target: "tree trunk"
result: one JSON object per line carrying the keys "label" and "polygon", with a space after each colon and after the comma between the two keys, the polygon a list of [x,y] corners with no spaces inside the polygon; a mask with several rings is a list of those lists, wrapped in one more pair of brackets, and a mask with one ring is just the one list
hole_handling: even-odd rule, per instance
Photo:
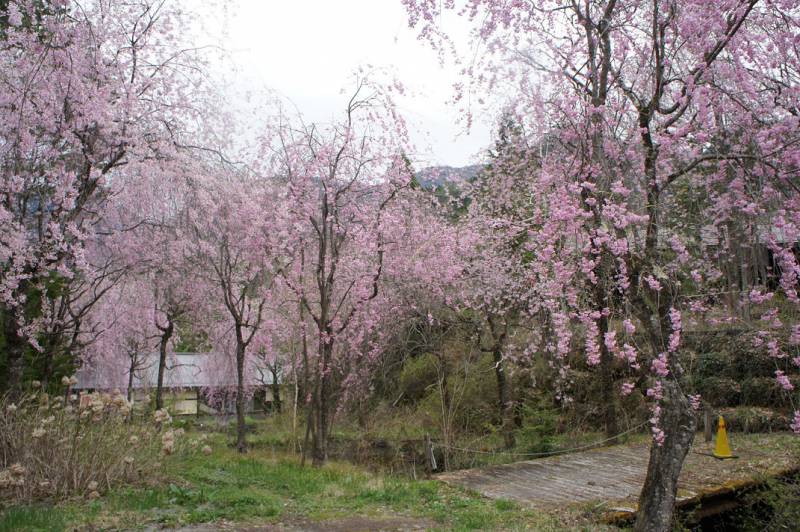
{"label": "tree trunk", "polygon": [[278,380],[277,362],[272,366],[270,366],[270,370],[272,377],[271,389],[273,398],[273,411],[279,414],[282,412],[282,404],[280,394],[280,386]]}
{"label": "tree trunk", "polygon": [[[524,414],[522,401],[521,399],[514,402],[512,409],[512,415],[513,427],[516,429],[522,429],[524,422]],[[518,397],[522,396],[518,393]]]}
{"label": "tree trunk", "polygon": [[244,366],[245,358],[245,351],[246,347],[242,335],[241,327],[237,324],[236,329],[237,344],[236,349],[237,379],[236,410],[237,420],[237,433],[236,448],[239,453],[247,453],[246,436],[245,407],[246,409],[245,396]]}
{"label": "tree trunk", "polygon": [[513,418],[512,405],[509,399],[509,387],[503,361],[502,353],[498,346],[493,351],[494,366],[497,384],[498,398],[498,405],[502,431],[503,432],[505,448],[510,449],[515,446],[514,423]]}
{"label": "tree trunk", "polygon": [[330,378],[329,365],[331,353],[333,347],[330,342],[321,338],[319,344],[319,351],[321,355],[321,368],[319,368],[318,386],[315,395],[314,408],[315,412],[314,417],[314,429],[312,432],[312,465],[316,467],[322,466],[327,459],[327,441],[329,432],[328,417]]}
{"label": "tree trunk", "polygon": [[606,336],[609,331],[609,321],[607,315],[601,311],[609,306],[608,298],[609,288],[606,284],[606,280],[610,277],[609,269],[605,266],[608,252],[606,249],[597,269],[598,279],[594,291],[594,304],[595,310],[600,311],[601,315],[598,321],[598,336],[597,340],[600,350],[599,379],[600,383],[601,409],[601,419],[604,427],[605,435],[610,445],[618,442],[617,436],[619,432],[619,428],[615,401],[613,369],[614,358],[607,346],[605,340]]}
{"label": "tree trunk", "polygon": [[327,416],[324,407],[318,409],[317,414],[317,425],[316,430],[313,431],[312,454],[312,465],[316,467],[321,467],[326,462],[328,457],[327,448]]}
{"label": "tree trunk", "polygon": [[312,431],[312,465],[316,467],[321,467],[327,459],[327,417],[324,406],[317,405],[314,410],[314,427]]}
{"label": "tree trunk", "polygon": [[[604,228],[603,210],[609,200],[609,190],[614,177],[606,168],[606,152],[602,113],[592,113],[590,118],[591,136],[591,158],[592,168],[586,178],[597,186],[597,191],[590,193],[588,189],[582,194],[584,200],[591,196],[597,203],[584,202],[584,208],[592,217],[591,230],[593,234],[592,242],[598,251],[598,260],[593,271],[597,279],[593,286],[593,310],[601,313],[598,325],[598,342],[600,349],[600,363],[599,372],[601,404],[602,411],[601,418],[606,436],[611,444],[617,442],[618,427],[612,369],[613,357],[606,346],[605,338],[609,330],[608,316],[605,311],[611,307],[608,299],[611,292],[609,288],[615,257],[608,245],[599,238]],[[609,6],[603,18],[597,21],[594,27],[588,18],[589,4],[586,3],[586,18],[582,21],[593,57],[592,61],[598,61],[598,68],[591,68],[590,81],[592,105],[598,108],[605,107],[608,94],[609,76],[612,59],[612,46],[609,28],[609,22],[613,8]],[[597,33],[598,41],[594,41],[593,31]]]}
{"label": "tree trunk", "polygon": [[506,341],[508,330],[508,321],[503,321],[504,325],[502,330],[498,329],[498,325],[490,314],[487,318],[492,342],[491,352],[493,357],[498,396],[498,410],[499,418],[504,438],[505,449],[512,449],[515,445],[515,430],[514,413],[512,407],[512,403],[509,399],[510,392],[510,388],[503,358],[503,347]]}
{"label": "tree trunk", "polygon": [[663,399],[661,405],[661,424],[664,429],[665,437],[663,444],[659,446],[654,442],[651,447],[646,480],[640,495],[638,512],[634,530],[638,532],[667,532],[672,530],[672,522],[677,489],[678,478],[695,436],[696,420],[688,399],[682,392],[678,383],[671,377],[663,381]]}
{"label": "tree trunk", "polygon": [[0,375],[0,390],[10,391],[14,394],[21,394],[24,374],[24,339],[19,336],[17,322],[13,310],[6,308],[2,308],[4,344],[3,349],[5,352],[5,369],[0,366],[0,370],[4,369],[4,375]]}
{"label": "tree trunk", "polygon": [[54,367],[53,369],[54,355],[57,348],[56,343],[48,341],[44,345],[44,351],[38,355],[42,358],[41,382],[42,382],[42,390],[48,391],[50,386],[53,375]]}
{"label": "tree trunk", "polygon": [[294,372],[294,399],[292,405],[292,453],[296,453],[297,449],[297,428],[298,422],[297,418],[298,410],[299,393],[299,389],[296,372]]}
{"label": "tree trunk", "polygon": [[306,420],[306,427],[304,439],[301,450],[301,467],[305,466],[306,459],[309,447],[309,440],[311,433],[315,426],[314,419],[314,413],[313,402],[308,402],[306,409],[307,413]]}
{"label": "tree trunk", "polygon": [[133,392],[133,386],[134,374],[136,366],[135,357],[131,363],[129,367],[127,389],[127,399],[129,402],[132,400]]}
{"label": "tree trunk", "polygon": [[600,349],[601,353],[599,370],[600,374],[602,420],[604,427],[605,434],[609,444],[614,444],[618,443],[619,428],[616,405],[616,395],[614,392],[614,383],[613,368],[614,358],[605,343],[605,336],[609,329],[608,318],[602,315],[599,322],[600,339]]}
{"label": "tree trunk", "polygon": [[452,403],[449,389],[448,374],[448,367],[441,353],[437,353],[439,361],[439,387],[441,403],[442,419],[442,433],[444,446],[443,451],[443,462],[444,471],[448,471],[450,463],[450,453],[452,429]]}
{"label": "tree trunk", "polygon": [[158,327],[162,332],[159,345],[159,360],[156,391],[156,409],[163,409],[163,383],[164,379],[167,355],[167,347],[174,330],[174,325],[171,319],[168,318],[168,325],[164,328]]}

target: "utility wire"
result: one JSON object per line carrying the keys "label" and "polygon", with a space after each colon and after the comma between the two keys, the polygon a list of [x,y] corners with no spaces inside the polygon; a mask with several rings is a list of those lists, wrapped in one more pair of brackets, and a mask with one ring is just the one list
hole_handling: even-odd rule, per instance
{"label": "utility wire", "polygon": [[649,421],[645,421],[638,425],[614,436],[605,439],[581,446],[553,451],[536,453],[521,453],[509,451],[486,451],[475,449],[470,449],[447,445],[431,444],[432,447],[438,446],[444,448],[477,454],[502,454],[514,456],[529,457],[544,457],[570,453],[588,449],[613,440],[619,437],[635,431],[649,423]]}

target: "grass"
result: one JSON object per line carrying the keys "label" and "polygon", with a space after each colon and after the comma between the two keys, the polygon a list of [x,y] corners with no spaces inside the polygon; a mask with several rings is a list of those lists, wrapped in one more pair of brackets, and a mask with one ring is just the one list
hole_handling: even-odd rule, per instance
{"label": "grass", "polygon": [[29,506],[31,507],[12,507],[4,512],[0,521],[0,531],[7,532],[22,530],[59,531],[66,529],[66,517],[64,513],[55,509],[47,507]]}
{"label": "grass", "polygon": [[558,530],[566,528],[555,516],[522,508],[511,501],[493,501],[433,480],[415,480],[372,473],[352,465],[333,462],[322,468],[301,467],[296,458],[260,447],[243,456],[228,448],[224,437],[218,434],[213,437],[214,452],[210,456],[170,457],[164,461],[164,479],[150,488],[127,488],[114,491],[95,501],[70,501],[54,506],[7,507],[0,516],[0,531],[35,530],[56,531],[74,528],[125,529],[151,526],[168,527],[225,521],[246,525],[344,519],[356,516],[373,519],[401,517],[418,519],[426,528],[448,530],[475,530],[512,529]]}
{"label": "grass", "polygon": [[[478,436],[459,434],[451,444],[455,447],[477,451],[473,452],[453,450],[449,457],[451,466],[457,468],[468,468],[502,464],[526,459],[532,452],[534,456],[542,452],[556,452],[577,447],[589,447],[606,439],[605,433],[575,430],[564,433],[548,435],[548,445],[543,447],[542,436],[535,433],[528,434],[518,430],[515,448],[505,449],[504,436],[498,429]],[[441,441],[440,434],[433,430],[427,431],[419,423],[414,411],[400,411],[391,418],[381,418],[381,422],[366,429],[339,423],[331,438],[331,452],[336,453],[336,449],[349,448],[360,443],[384,440],[397,448],[402,441],[417,440],[416,449],[421,454],[425,435],[431,436],[435,442]],[[259,429],[247,439],[252,447],[273,452],[287,451],[291,449],[292,434],[290,417],[285,413],[252,422]],[[620,444],[649,441],[650,435],[646,427],[640,431],[624,434],[617,440]],[[372,462],[371,467],[381,467],[386,470],[411,474],[409,463],[382,463]],[[302,440],[303,430],[298,429],[298,438]],[[422,466],[418,464],[417,473],[421,473]]]}
{"label": "grass", "polygon": [[[432,480],[412,480],[405,476],[376,473],[349,463],[332,461],[322,468],[301,467],[296,456],[286,453],[286,435],[263,419],[250,437],[253,447],[247,455],[240,455],[227,446],[232,437],[219,433],[208,433],[213,453],[167,457],[163,460],[162,476],[147,487],[117,489],[94,501],[73,500],[54,505],[0,507],[0,532],[23,530],[59,531],[79,528],[104,530],[173,527],[203,523],[231,523],[260,526],[281,523],[301,526],[306,522],[340,523],[355,518],[373,520],[376,529],[384,519],[410,519],[415,525],[436,530],[597,530],[597,512],[581,507],[560,509],[558,514],[531,510],[507,500],[490,500],[473,493]],[[717,477],[751,476],[754,470],[766,470],[796,460],[797,439],[788,434],[756,435],[734,434],[731,439],[734,450],[742,459],[720,463],[702,454],[691,453],[686,462],[687,475],[709,474],[709,468],[725,468]],[[552,443],[557,447],[576,446],[603,438],[599,434],[587,433],[567,441],[559,437]],[[463,442],[474,448],[499,446],[498,436],[491,435],[483,439]],[[632,434],[626,439],[633,444],[647,444],[647,435]],[[482,461],[509,461],[508,455],[480,455]],[[187,423],[188,437],[198,429]],[[698,435],[696,450],[704,450]],[[520,441],[521,451],[528,442]]]}
{"label": "grass", "polygon": [[[558,514],[530,510],[508,500],[490,500],[473,493],[432,480],[415,481],[405,477],[374,473],[348,463],[332,462],[321,468],[301,467],[296,457],[273,449],[268,445],[258,446],[246,455],[240,455],[226,445],[231,437],[216,433],[210,439],[214,450],[211,455],[173,456],[163,460],[163,477],[150,487],[117,489],[94,501],[72,500],[56,505],[37,505],[0,509],[0,532],[21,530],[58,531],[79,528],[103,530],[174,527],[203,523],[234,523],[244,526],[260,526],[279,523],[301,525],[306,522],[341,523],[353,518],[374,520],[375,528],[380,528],[381,519],[410,518],[416,525],[435,530],[597,530],[596,513],[584,508],[561,509]],[[795,459],[797,440],[790,435],[734,435],[732,442],[741,459],[722,463],[695,453],[690,454],[686,466],[688,474],[708,474],[711,467],[727,469],[721,476],[753,475],[753,469],[762,470]]]}

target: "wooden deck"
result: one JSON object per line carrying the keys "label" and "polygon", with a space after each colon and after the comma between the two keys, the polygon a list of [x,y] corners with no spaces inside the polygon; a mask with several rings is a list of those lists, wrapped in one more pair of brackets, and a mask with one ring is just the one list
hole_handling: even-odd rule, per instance
{"label": "wooden deck", "polygon": [[[588,504],[613,512],[635,512],[639,492],[643,484],[648,461],[649,443],[638,443],[597,449],[578,453],[440,474],[436,478],[447,483],[467,488],[491,498],[512,500],[531,507],[542,508],[579,504]],[[696,502],[706,497],[719,495],[756,482],[768,475],[775,475],[794,470],[800,465],[800,438],[787,433],[732,436],[731,443],[737,459],[721,461],[702,453],[710,453],[712,447],[702,441],[702,435],[698,435],[693,451],[688,456],[679,481],[678,504]]]}

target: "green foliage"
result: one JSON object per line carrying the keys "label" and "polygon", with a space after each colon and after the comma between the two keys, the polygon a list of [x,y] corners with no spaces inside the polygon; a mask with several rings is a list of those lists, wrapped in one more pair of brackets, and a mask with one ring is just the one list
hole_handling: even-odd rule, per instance
{"label": "green foliage", "polygon": [[214,452],[209,455],[174,455],[164,459],[164,472],[171,480],[147,488],[125,487],[113,491],[93,502],[75,500],[55,508],[18,506],[0,513],[0,530],[119,529],[136,522],[139,526],[177,527],[199,523],[218,523],[222,521],[268,525],[277,521],[342,520],[360,516],[365,520],[375,519],[375,528],[380,528],[380,519],[402,516],[449,530],[519,529],[527,526],[556,528],[556,521],[550,516],[523,509],[508,501],[492,501],[436,481],[415,481],[405,478],[377,475],[349,465],[333,462],[322,468],[303,467],[294,459],[258,451],[243,456],[223,445],[224,436],[214,435]]}
{"label": "green foliage", "polygon": [[9,344],[7,334],[10,329],[8,321],[14,319],[9,311],[0,305],[0,390],[4,390],[8,389],[11,383],[8,382],[8,376],[10,368],[10,361],[9,357],[10,353]]}
{"label": "green foliage", "polygon": [[790,420],[786,417],[777,413],[771,409],[754,407],[740,407],[725,409],[721,412],[725,419],[727,425],[732,432],[745,433],[758,433],[776,431],[784,431],[790,425]]}
{"label": "green foliage", "polygon": [[800,477],[796,475],[786,478],[770,478],[760,488],[749,493],[744,498],[745,505],[730,518],[738,530],[747,531],[782,530],[796,530],[800,520]]}
{"label": "green foliage", "polygon": [[[484,355],[470,363],[464,362],[452,364],[448,369],[447,388],[446,392],[450,402],[450,408],[445,408],[443,392],[438,385],[437,375],[434,375],[434,383],[427,388],[424,397],[416,403],[416,419],[427,420],[435,434],[440,434],[445,415],[450,429],[455,433],[477,434],[485,432],[492,424],[496,416],[497,390],[491,355]],[[436,357],[431,357],[427,364],[436,363]],[[423,374],[420,370],[417,375]]]}
{"label": "green foliage", "polygon": [[184,316],[177,320],[175,325],[177,342],[175,346],[175,352],[191,353],[206,352],[212,348],[210,342],[207,331],[197,329],[191,321]]}
{"label": "green foliage", "polygon": [[742,404],[753,406],[771,407],[782,406],[786,406],[788,402],[780,386],[773,377],[757,377],[743,380],[741,387],[741,392]]}
{"label": "green foliage", "polygon": [[556,435],[559,416],[558,410],[548,406],[540,399],[533,403],[525,405],[523,411],[523,425],[517,433],[518,446],[528,453],[543,453],[553,451],[556,446]]}
{"label": "green foliage", "polygon": [[731,334],[729,330],[693,333],[687,337],[687,345],[698,352],[691,361],[691,372],[694,389],[714,407],[732,407],[743,405],[757,407],[784,408],[789,406],[788,398],[776,381],[774,375],[776,369],[782,369],[791,376],[797,371],[787,363],[769,356],[763,348],[755,348],[747,334]]}
{"label": "green foliage", "polygon": [[722,353],[712,351],[702,353],[697,356],[696,364],[694,370],[695,376],[702,378],[718,377],[726,375],[730,368],[730,357]]}
{"label": "green foliage", "polygon": [[757,351],[754,349],[742,349],[735,352],[728,371],[732,378],[767,377],[773,378],[776,367],[776,360],[768,356],[766,353]]}
{"label": "green foliage", "polygon": [[[194,416],[180,416],[173,419],[171,426],[176,429],[179,428],[185,431],[188,431],[194,429],[197,423],[197,418]],[[154,404],[153,400],[150,404]]]}
{"label": "green foliage", "polygon": [[43,506],[21,506],[10,508],[0,515],[0,532],[34,531],[47,532],[59,532],[67,529],[65,513],[56,508]]}
{"label": "green foliage", "polygon": [[751,335],[746,331],[729,330],[695,332],[686,336],[686,349],[697,353],[694,363],[694,375],[702,379],[710,377],[724,377],[740,381],[744,379],[755,377],[772,377],[776,368],[776,360],[768,355],[763,347],[759,348],[754,347]]}
{"label": "green foliage", "polygon": [[[61,377],[72,376],[79,365],[77,354],[68,350],[67,341],[63,334],[44,331],[39,334],[36,339],[42,349],[37,351],[27,340],[15,338],[12,342],[8,335],[17,336],[16,316],[8,308],[0,307],[0,384],[0,389],[7,389],[14,385],[26,385],[34,381],[44,382],[47,386],[45,391],[56,394],[62,393]],[[37,319],[43,315],[42,307],[46,304],[58,309],[60,299],[69,297],[69,281],[59,273],[51,272],[42,280],[41,284],[29,282],[25,285],[25,303],[22,313],[26,321]],[[9,358],[12,350],[20,350],[23,361],[22,383],[3,382],[8,378]]]}
{"label": "green foliage", "polygon": [[468,195],[464,195],[461,189],[455,184],[450,182],[446,182],[435,187],[432,192],[441,206],[446,208],[449,216],[452,220],[456,220],[463,216],[468,210],[472,200]]}
{"label": "green foliage", "polygon": [[497,383],[494,371],[494,362],[490,354],[484,354],[467,369],[463,369],[458,375],[458,380],[450,379],[451,383],[460,389],[459,407],[460,411],[456,417],[456,422],[466,433],[483,433],[497,420]]}
{"label": "green foliage", "polygon": [[403,395],[404,402],[411,402],[415,403],[419,401],[435,386],[438,377],[436,356],[430,354],[422,354],[424,355],[408,359],[403,366],[398,379],[398,386]]}
{"label": "green foliage", "polygon": [[702,396],[706,401],[715,406],[738,406],[741,402],[741,386],[739,382],[730,378],[720,377],[710,377],[695,382],[695,388]]}
{"label": "green foliage", "polygon": [[[67,9],[65,8],[59,8],[57,3],[51,1],[41,0],[37,0],[33,2],[34,8],[34,16],[32,17],[25,13],[23,14],[21,27],[27,30],[39,32],[43,39],[47,34],[42,25],[42,21],[44,17],[56,14],[59,9]],[[5,39],[9,26],[9,18],[6,13],[10,4],[10,0],[0,0],[0,39]]]}
{"label": "green foliage", "polygon": [[169,484],[166,491],[167,498],[167,502],[171,504],[185,505],[192,504],[200,504],[206,502],[207,498],[202,490],[197,490],[186,487],[178,486],[174,484]]}

